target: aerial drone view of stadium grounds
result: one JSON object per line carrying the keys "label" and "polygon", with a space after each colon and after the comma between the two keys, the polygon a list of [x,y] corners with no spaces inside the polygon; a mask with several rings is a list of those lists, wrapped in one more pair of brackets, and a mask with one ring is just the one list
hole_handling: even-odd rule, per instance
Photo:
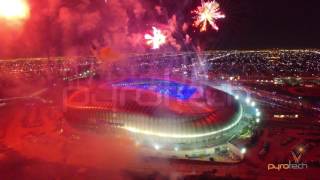
{"label": "aerial drone view of stadium grounds", "polygon": [[317,22],[320,16],[317,2],[286,1],[224,0],[85,0],[60,1],[52,0],[0,0],[0,180],[47,179],[111,179],[178,179],[224,179],[228,180],[281,179],[289,180],[318,179],[320,165],[320,26]]}
{"label": "aerial drone view of stadium grounds", "polygon": [[[75,124],[83,126],[112,126],[132,132],[135,142],[150,148],[155,152],[173,158],[194,159],[206,161],[237,162],[242,161],[245,147],[237,147],[229,142],[245,133],[245,129],[251,126],[256,126],[256,122],[259,118],[260,111],[255,106],[255,101],[242,102],[238,96],[234,97],[223,91],[204,85],[189,85],[167,80],[151,79],[132,79],[118,82],[108,85],[104,83],[100,86],[87,88],[82,89],[73,93],[68,99],[66,104],[67,112],[67,118]],[[216,151],[223,151],[228,149],[232,149],[230,156],[224,157],[215,154]]]}

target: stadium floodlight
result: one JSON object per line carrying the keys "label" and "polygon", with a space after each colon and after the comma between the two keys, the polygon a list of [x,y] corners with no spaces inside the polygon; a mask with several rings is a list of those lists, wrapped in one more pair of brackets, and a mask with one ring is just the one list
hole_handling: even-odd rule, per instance
{"label": "stadium floodlight", "polygon": [[240,96],[239,98],[239,95],[236,95],[234,96],[236,100],[239,100]]}
{"label": "stadium floodlight", "polygon": [[259,110],[257,113],[256,111],[256,116],[259,117],[261,116],[261,112]]}
{"label": "stadium floodlight", "polygon": [[252,107],[255,107],[256,106],[256,102],[252,101],[251,104]]}
{"label": "stadium floodlight", "polygon": [[242,153],[240,154],[244,154],[248,151],[247,150],[244,146],[243,148],[241,148],[240,152]]}
{"label": "stadium floodlight", "polygon": [[157,151],[158,150],[160,149],[160,146],[157,144],[155,144],[154,147]]}
{"label": "stadium floodlight", "polygon": [[250,97],[247,97],[245,100],[246,103],[249,104],[250,104],[251,100]]}

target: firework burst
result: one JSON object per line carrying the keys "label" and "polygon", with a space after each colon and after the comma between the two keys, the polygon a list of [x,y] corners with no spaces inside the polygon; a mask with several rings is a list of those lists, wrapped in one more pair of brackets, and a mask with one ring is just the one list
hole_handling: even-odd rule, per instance
{"label": "firework burst", "polygon": [[10,20],[25,19],[29,16],[29,6],[26,0],[0,0],[0,17],[3,18]]}
{"label": "firework burst", "polygon": [[193,25],[200,28],[200,32],[208,31],[207,30],[208,23],[211,27],[217,31],[219,30],[219,28],[216,23],[216,22],[218,19],[222,19],[226,17],[224,13],[220,11],[220,5],[214,0],[215,1],[204,2],[203,0],[201,6],[199,6],[191,13],[195,14],[195,21]]}
{"label": "firework burst", "polygon": [[153,50],[154,49],[159,49],[161,45],[165,44],[166,42],[166,36],[161,32],[162,31],[156,28],[157,27],[152,27],[153,29],[153,33],[152,35],[148,34],[145,34],[145,38],[147,41],[147,45],[151,46]]}

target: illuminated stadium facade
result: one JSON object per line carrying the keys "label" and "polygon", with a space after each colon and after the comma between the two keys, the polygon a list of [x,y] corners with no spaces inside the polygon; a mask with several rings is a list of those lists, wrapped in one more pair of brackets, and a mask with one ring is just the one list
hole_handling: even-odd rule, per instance
{"label": "illuminated stadium facade", "polygon": [[[149,154],[161,152],[162,155],[178,158],[187,158],[194,157],[203,160],[204,155],[206,160],[219,159],[213,155],[216,150],[221,148],[229,150],[236,156],[232,162],[237,162],[243,158],[242,152],[243,147],[238,147],[230,143],[246,133],[244,130],[256,125],[259,120],[260,111],[254,107],[251,100],[246,99],[242,101],[240,97],[207,85],[187,82],[183,83],[171,80],[156,79],[148,78],[128,79],[81,89],[74,92],[68,99],[66,103],[67,107],[67,119],[73,123],[92,126],[101,125],[124,130],[130,133],[136,142],[147,150]],[[224,162],[226,160],[218,160]]]}

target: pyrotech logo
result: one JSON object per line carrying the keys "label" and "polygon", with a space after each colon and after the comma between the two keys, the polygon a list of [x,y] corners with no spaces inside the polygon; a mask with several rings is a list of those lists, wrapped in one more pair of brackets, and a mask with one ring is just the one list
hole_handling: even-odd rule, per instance
{"label": "pyrotech logo", "polygon": [[290,163],[284,164],[268,164],[268,170],[278,170],[278,171],[283,170],[298,169],[296,170],[307,169],[308,167],[308,165],[299,161],[301,161],[302,154],[301,153],[297,156],[298,155],[294,152],[292,152],[292,155],[295,163],[291,163],[290,159],[289,162]]}

